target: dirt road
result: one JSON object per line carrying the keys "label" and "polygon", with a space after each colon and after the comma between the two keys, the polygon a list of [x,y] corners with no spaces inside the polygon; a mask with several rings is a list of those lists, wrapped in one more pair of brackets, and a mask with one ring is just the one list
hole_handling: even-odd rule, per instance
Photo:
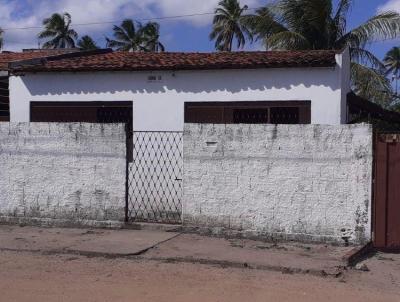
{"label": "dirt road", "polygon": [[[384,282],[378,272],[349,272],[342,278],[324,278],[307,275],[292,275],[275,272],[256,270],[224,268],[198,264],[166,263],[142,259],[118,259],[92,258],[70,255],[45,255],[37,253],[2,251],[0,255],[0,301],[27,301],[31,302],[40,301],[111,301],[115,302],[122,301],[203,301],[231,301],[305,301],[309,302],[318,301],[348,301],[355,302],[400,301],[400,289],[397,276]],[[379,261],[387,261],[388,268],[399,263],[383,258],[371,260],[370,266],[385,268]]]}

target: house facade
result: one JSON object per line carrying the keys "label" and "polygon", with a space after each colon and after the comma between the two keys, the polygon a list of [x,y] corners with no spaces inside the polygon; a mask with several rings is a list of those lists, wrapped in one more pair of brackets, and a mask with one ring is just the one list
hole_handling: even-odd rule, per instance
{"label": "house facade", "polygon": [[[388,169],[400,169],[392,160],[393,143],[399,140],[397,135],[382,136],[375,154],[372,127],[365,125],[342,125],[373,119],[399,123],[400,117],[351,93],[349,52],[323,51],[204,53],[140,53],[114,52],[105,50],[33,56],[20,60],[9,60],[3,71],[5,98],[11,103],[3,109],[6,122],[57,122],[126,123],[125,132],[128,136],[126,170],[122,171],[127,178],[118,183],[125,185],[125,205],[107,200],[110,205],[119,207],[119,220],[124,209],[125,222],[135,221],[181,223],[212,230],[224,228],[229,231],[283,238],[364,244],[378,235],[379,247],[398,246],[400,241],[397,230],[397,217],[386,210],[388,206],[397,207],[397,198],[388,199],[385,192],[395,184],[390,181]],[[4,127],[4,136],[15,135]],[[378,158],[373,171],[374,153]],[[99,196],[96,186],[93,196]],[[73,194],[66,192],[68,201]],[[36,203],[36,196],[28,202]]]}
{"label": "house facade", "polygon": [[[350,90],[350,62],[348,50],[339,53],[332,51],[260,52],[216,53],[212,54],[198,53],[175,53],[145,54],[113,52],[106,50],[98,51],[59,55],[37,60],[26,60],[10,64],[10,122],[49,121],[69,121],[67,115],[75,121],[93,121],[96,110],[107,107],[115,111],[122,107],[132,113],[132,127],[134,131],[183,131],[184,122],[211,123],[328,124],[333,125],[347,123],[346,97]],[[90,107],[97,109],[81,109]]]}

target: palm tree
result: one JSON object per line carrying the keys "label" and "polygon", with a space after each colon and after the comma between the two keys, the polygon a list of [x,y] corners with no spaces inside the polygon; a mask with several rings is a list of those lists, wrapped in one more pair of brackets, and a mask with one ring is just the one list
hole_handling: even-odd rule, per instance
{"label": "palm tree", "polygon": [[39,39],[51,39],[43,44],[43,48],[53,49],[56,48],[75,48],[75,40],[77,39],[78,35],[76,31],[70,28],[71,22],[71,16],[67,13],[62,14],[55,13],[49,18],[44,19],[43,22],[45,29],[38,35]]}
{"label": "palm tree", "polygon": [[[120,26],[114,25],[113,30],[113,34],[115,39],[106,38],[107,42],[107,46],[115,49],[121,51],[131,51],[131,52],[140,50],[140,41],[134,21],[131,19],[125,19]],[[140,23],[136,24],[140,27]]]}
{"label": "palm tree", "polygon": [[237,40],[237,49],[243,48],[246,42],[246,37],[252,40],[252,36],[247,25],[249,16],[244,14],[248,8],[246,4],[243,8],[238,0],[221,0],[218,5],[215,11],[215,15],[213,21],[213,29],[209,36],[210,40],[215,40],[215,47],[217,50],[228,51],[232,51],[234,38]]}
{"label": "palm tree", "polygon": [[269,5],[257,11],[255,16],[250,17],[250,26],[257,39],[262,41],[267,49],[279,50],[333,49],[340,50],[346,47],[350,48],[352,63],[352,79],[353,89],[364,97],[377,102],[384,103],[390,100],[392,94],[390,82],[385,76],[385,68],[382,62],[365,47],[369,44],[379,40],[392,39],[400,36],[400,15],[394,12],[383,12],[372,17],[364,23],[353,29],[347,31],[347,14],[354,0],[340,0],[335,10],[331,0],[278,0],[275,4]]}
{"label": "palm tree", "polygon": [[400,78],[400,47],[393,47],[386,55],[384,59],[384,63],[386,68],[387,68],[387,73],[392,75],[392,79],[395,80],[396,84],[396,95],[398,95],[398,81]]}
{"label": "palm tree", "polygon": [[107,42],[107,46],[115,49],[120,51],[141,52],[147,51],[150,52],[164,51],[164,46],[159,40],[159,32],[160,28],[159,24],[154,22],[150,22],[144,25],[139,22],[135,22],[131,19],[127,19],[122,22],[121,26],[117,26],[115,25],[113,29],[114,33],[113,34],[115,39],[106,38]]}
{"label": "palm tree", "polygon": [[82,50],[92,50],[99,49],[95,42],[90,36],[86,35],[82,37],[81,37],[77,44],[78,47]]}
{"label": "palm tree", "polygon": [[143,26],[142,29],[141,35],[142,34],[141,48],[143,51],[152,52],[164,52],[165,48],[163,44],[159,41],[160,35],[160,26],[158,23],[154,22],[150,22]]}

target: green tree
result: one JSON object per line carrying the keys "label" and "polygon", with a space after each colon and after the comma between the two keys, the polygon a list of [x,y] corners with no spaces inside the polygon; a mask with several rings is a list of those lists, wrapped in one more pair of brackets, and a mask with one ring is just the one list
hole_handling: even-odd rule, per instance
{"label": "green tree", "polygon": [[92,50],[99,49],[99,48],[95,42],[90,36],[86,35],[80,38],[77,44],[78,47],[82,50]]}
{"label": "green tree", "polygon": [[243,48],[246,42],[246,38],[252,40],[252,36],[249,29],[248,24],[249,15],[244,14],[248,9],[248,5],[241,6],[239,0],[221,0],[218,5],[215,11],[215,15],[213,21],[213,26],[212,31],[209,36],[210,40],[215,40],[215,49],[221,51],[232,51],[234,40],[236,40],[236,45],[238,49]]}
{"label": "green tree", "polygon": [[400,36],[400,15],[394,12],[381,12],[355,28],[348,30],[348,13],[354,0],[339,0],[338,7],[334,8],[331,0],[278,0],[277,2],[258,10],[255,15],[251,17],[250,26],[257,39],[262,41],[267,49],[276,50],[334,49],[339,50],[349,46],[352,63],[352,81],[353,89],[360,95],[376,102],[383,104],[389,102],[392,95],[392,88],[390,82],[385,75],[385,66],[374,54],[367,49],[368,44],[384,39],[393,39]]}
{"label": "green tree", "polygon": [[143,51],[154,52],[162,52],[166,51],[164,46],[160,41],[160,26],[158,23],[154,22],[150,22],[145,25],[142,29],[141,36],[142,34],[141,48]]}
{"label": "green tree", "polygon": [[131,19],[127,19],[122,22],[121,26],[114,25],[113,32],[114,39],[106,38],[107,42],[107,46],[115,49],[120,51],[143,52],[153,52],[164,51],[165,49],[164,45],[159,41],[160,35],[160,28],[159,24],[154,22],[150,22],[144,25],[139,22],[135,22]]}
{"label": "green tree", "polygon": [[70,28],[71,24],[71,18],[70,14],[66,13],[62,14],[55,13],[49,18],[43,19],[44,30],[38,34],[39,39],[50,39],[43,44],[43,48],[51,49],[60,48],[75,48],[75,40],[79,37],[76,31]]}
{"label": "green tree", "polygon": [[392,79],[395,81],[396,93],[396,97],[398,94],[398,81],[400,78],[400,47],[393,47],[386,55],[384,59],[384,63],[388,74],[392,75]]}

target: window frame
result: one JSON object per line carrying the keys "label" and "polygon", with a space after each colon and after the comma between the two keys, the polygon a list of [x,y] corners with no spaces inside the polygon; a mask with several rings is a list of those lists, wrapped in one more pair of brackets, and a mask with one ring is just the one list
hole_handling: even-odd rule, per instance
{"label": "window frame", "polygon": [[[233,116],[234,109],[268,109],[268,122],[265,124],[271,124],[271,108],[282,107],[294,107],[299,108],[299,124],[311,124],[311,101],[248,101],[228,102],[219,102],[185,102],[184,111],[184,119],[185,123],[203,123],[226,124],[235,124]],[[208,118],[205,113],[204,109],[208,109],[210,113],[213,113],[213,118]]]}

